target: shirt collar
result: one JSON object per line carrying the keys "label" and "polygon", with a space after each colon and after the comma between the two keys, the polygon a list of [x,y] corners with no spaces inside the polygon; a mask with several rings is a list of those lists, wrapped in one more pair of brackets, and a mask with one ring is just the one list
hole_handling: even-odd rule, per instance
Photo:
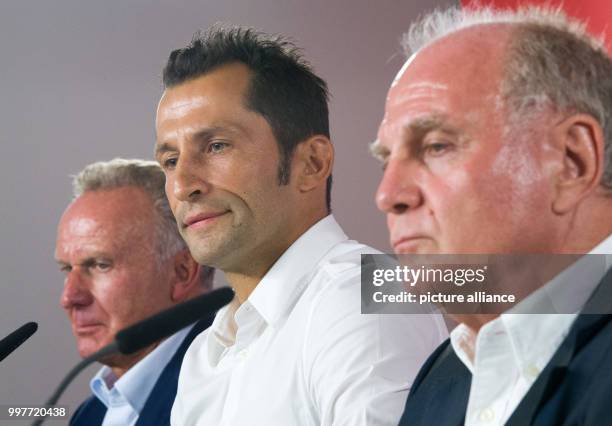
{"label": "shirt collar", "polygon": [[[513,349],[515,363],[521,372],[530,366],[534,366],[541,372],[548,360],[548,355],[555,352],[567,335],[578,314],[571,314],[503,314],[499,319],[503,324]],[[542,356],[546,356],[546,362],[542,362]]]}
{"label": "shirt collar", "polygon": [[[487,334],[505,335],[510,339],[516,363],[519,368],[532,364],[537,364],[544,348],[556,348],[566,336],[580,309],[587,300],[612,264],[612,235],[610,235],[588,253],[590,254],[605,255],[604,265],[601,258],[585,256],[553,279],[509,311],[483,326],[477,335],[464,324],[459,324],[450,334],[451,344],[456,354],[471,372],[473,372],[475,355],[478,339]],[[566,314],[545,315],[516,312],[533,312],[534,303],[542,303],[544,293],[549,294],[552,304]],[[568,313],[567,301],[572,301],[575,313]],[[540,369],[545,366],[537,365]],[[580,286],[574,285],[578,281]],[[594,267],[589,270],[588,266]]]}
{"label": "shirt collar", "polygon": [[261,280],[249,297],[249,301],[269,325],[273,325],[287,315],[309,282],[308,278],[312,273],[316,272],[315,268],[319,261],[337,244],[348,239],[332,215],[328,215],[315,224],[297,239],[282,255]]}
{"label": "shirt collar", "polygon": [[[312,226],[289,247],[274,264],[257,285],[246,301],[241,306],[237,299],[219,311],[211,327],[211,331],[220,345],[225,348],[234,344],[238,327],[237,319],[251,319],[257,314],[265,324],[273,326],[279,321],[286,317],[309,282],[308,277],[316,271],[315,267],[322,258],[338,243],[349,240],[332,215],[328,215]],[[224,349],[214,346],[209,348],[211,360],[217,358]]]}
{"label": "shirt collar", "polygon": [[[591,250],[590,254],[599,254],[612,255],[612,234],[605,238],[601,243]],[[608,268],[612,266],[612,256],[606,256],[607,264]]]}
{"label": "shirt collar", "polygon": [[450,339],[452,348],[458,357],[471,373],[473,373],[475,356],[476,342],[477,337],[474,331],[464,323],[459,323],[450,333]]}
{"label": "shirt collar", "polygon": [[612,264],[612,235],[610,235],[585,255],[581,257],[543,286],[538,289],[522,301],[502,315],[515,314],[547,313],[576,314],[581,310]]}
{"label": "shirt collar", "polygon": [[535,380],[534,368],[539,373],[549,361],[550,355],[554,353],[568,333],[577,314],[555,314],[551,315],[531,314],[505,314],[482,326],[477,335],[465,324],[459,324],[450,334],[451,344],[455,353],[473,375],[479,355],[485,346],[493,346],[498,348],[496,352],[503,353],[506,358],[502,362],[512,359],[518,373],[524,375],[531,381]]}
{"label": "shirt collar", "polygon": [[109,367],[105,366],[93,377],[90,383],[90,388],[93,394],[108,408],[128,403],[139,415],[145,403],[159,376],[182,342],[191,328],[191,326],[178,332],[166,339],[118,379]]}

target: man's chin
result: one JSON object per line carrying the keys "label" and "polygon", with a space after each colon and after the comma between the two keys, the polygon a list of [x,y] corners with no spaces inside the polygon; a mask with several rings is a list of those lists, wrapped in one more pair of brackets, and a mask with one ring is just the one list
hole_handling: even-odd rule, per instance
{"label": "man's chin", "polygon": [[194,238],[187,240],[187,244],[194,259],[200,264],[208,265],[220,269],[224,269],[220,266],[225,265],[228,259],[232,257],[233,251],[230,247],[235,247],[235,244],[231,244],[233,240],[229,234],[228,236],[224,236],[225,240],[217,238],[199,239]]}
{"label": "man's chin", "polygon": [[416,238],[400,242],[393,247],[395,254],[402,255],[426,255],[439,254],[441,253],[440,248],[435,241],[430,238],[421,238]]}
{"label": "man's chin", "polygon": [[86,341],[88,342],[79,342],[77,347],[79,354],[81,358],[85,358],[90,356],[94,354],[108,344],[106,343],[95,341],[97,342]]}

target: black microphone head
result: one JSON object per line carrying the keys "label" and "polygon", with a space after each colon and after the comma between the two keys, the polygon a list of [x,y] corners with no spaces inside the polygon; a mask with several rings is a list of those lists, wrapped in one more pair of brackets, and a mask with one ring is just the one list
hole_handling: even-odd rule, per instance
{"label": "black microphone head", "polygon": [[10,334],[5,338],[0,341],[0,362],[5,358],[22,344],[37,331],[39,325],[35,322],[28,322]]}
{"label": "black microphone head", "polygon": [[115,337],[119,351],[124,354],[130,354],[142,349],[159,340],[169,336],[200,319],[213,314],[221,308],[231,302],[234,297],[234,291],[229,287],[222,287],[163,311],[149,318],[139,322],[118,332]]}

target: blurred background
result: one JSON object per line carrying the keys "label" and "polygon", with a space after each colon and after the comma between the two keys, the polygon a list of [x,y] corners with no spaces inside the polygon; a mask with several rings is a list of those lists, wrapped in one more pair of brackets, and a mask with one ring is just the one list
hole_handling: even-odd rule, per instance
{"label": "blurred background", "polygon": [[[434,8],[460,3],[456,0],[289,0],[111,1],[87,2],[72,0],[39,1],[7,0],[0,3],[0,146],[3,159],[0,169],[0,266],[0,339],[27,321],[39,322],[39,332],[0,364],[0,405],[42,404],[68,370],[79,361],[68,321],[59,304],[63,278],[53,258],[57,221],[71,198],[70,176],[91,162],[118,157],[153,159],[155,109],[162,91],[161,70],[171,50],[186,45],[198,29],[205,29],[216,22],[250,26],[269,33],[279,33],[291,37],[331,88],[331,130],[336,149],[332,206],[336,217],[349,236],[384,251],[389,251],[384,216],[375,209],[374,193],[381,174],[380,166],[368,155],[368,143],[374,139],[382,115],[387,88],[404,60],[398,41],[413,19]],[[608,34],[608,47],[612,47],[608,23],[612,21],[612,2],[593,0],[480,0],[480,3],[513,6],[525,3],[561,3],[570,14],[587,20],[592,32]],[[85,370],[59,402],[69,405],[71,413],[89,393],[88,383],[98,366]],[[461,0],[466,7],[473,0]],[[221,273],[217,284],[224,284]]]}
{"label": "blurred background", "polygon": [[[384,218],[374,207],[374,193],[381,174],[380,167],[368,154],[368,143],[375,138],[389,84],[404,60],[398,41],[413,19],[434,8],[456,2],[443,0],[317,0],[129,1],[105,1],[91,2],[60,0],[52,1],[3,1],[0,5],[0,138],[3,161],[0,170],[0,271],[0,339],[31,319],[39,323],[39,332],[0,364],[0,404],[42,404],[67,371],[79,360],[66,316],[59,306],[63,277],[53,259],[57,221],[71,198],[70,176],[90,162],[118,157],[152,158],[154,139],[154,114],[162,89],[160,73],[170,51],[187,44],[195,31],[219,22],[251,26],[269,33],[280,33],[292,38],[331,88],[331,130],[337,153],[334,171],[333,211],[349,236],[385,251],[389,249]],[[60,401],[72,410],[89,394],[88,382],[98,365],[83,373]]]}

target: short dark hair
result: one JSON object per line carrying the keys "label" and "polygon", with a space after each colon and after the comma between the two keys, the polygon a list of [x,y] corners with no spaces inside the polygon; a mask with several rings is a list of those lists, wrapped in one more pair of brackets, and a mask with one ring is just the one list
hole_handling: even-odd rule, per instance
{"label": "short dark hair", "polygon": [[[329,96],[326,82],[315,74],[310,64],[301,57],[299,49],[291,42],[279,36],[269,36],[249,28],[234,27],[224,28],[216,26],[204,33],[196,33],[191,43],[185,48],[174,50],[170,55],[163,72],[164,87],[169,88],[206,74],[223,65],[237,62],[245,64],[253,73],[245,98],[245,107],[263,116],[271,127],[278,144],[280,156],[278,175],[279,185],[289,183],[289,172],[294,149],[299,143],[314,135],[323,135],[329,138],[328,100]],[[331,190],[332,178],[330,174],[326,184],[326,205],[329,212],[331,209]]]}

